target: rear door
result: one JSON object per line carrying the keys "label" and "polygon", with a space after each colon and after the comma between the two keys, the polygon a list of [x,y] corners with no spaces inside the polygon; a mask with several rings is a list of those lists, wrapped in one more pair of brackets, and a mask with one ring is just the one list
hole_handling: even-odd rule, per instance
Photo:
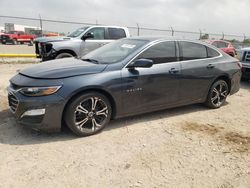
{"label": "rear door", "polygon": [[152,67],[148,68],[137,68],[133,69],[123,68],[122,73],[122,78],[124,86],[123,98],[124,104],[124,109],[127,109],[127,111],[135,113],[139,111],[148,111],[172,105],[178,103],[179,97],[179,92],[180,82],[179,78],[180,70],[180,63],[177,58],[177,50],[175,41],[164,41],[153,45],[139,55],[134,61],[137,59],[151,59],[154,63]]}
{"label": "rear door", "polygon": [[179,41],[180,56],[181,62],[181,70],[182,68],[181,76],[180,99],[183,102],[187,102],[198,101],[206,97],[207,91],[215,77],[219,74],[219,70],[217,69],[217,65],[220,60],[218,58],[221,54],[215,50],[202,44],[193,42],[183,41]]}

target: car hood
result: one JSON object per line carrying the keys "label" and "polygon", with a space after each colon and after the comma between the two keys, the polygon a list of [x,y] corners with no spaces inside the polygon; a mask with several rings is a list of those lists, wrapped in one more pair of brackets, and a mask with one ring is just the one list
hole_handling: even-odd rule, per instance
{"label": "car hood", "polygon": [[39,65],[34,65],[28,68],[19,71],[19,74],[30,77],[35,78],[52,79],[63,78],[81,75],[92,74],[101,72],[105,69],[107,65],[101,64],[96,64],[84,61],[80,59],[72,58],[66,58],[62,59],[54,60],[38,64]]}
{"label": "car hood", "polygon": [[65,37],[40,37],[35,39],[35,42],[58,42],[72,40],[72,38],[70,37],[63,36]]}

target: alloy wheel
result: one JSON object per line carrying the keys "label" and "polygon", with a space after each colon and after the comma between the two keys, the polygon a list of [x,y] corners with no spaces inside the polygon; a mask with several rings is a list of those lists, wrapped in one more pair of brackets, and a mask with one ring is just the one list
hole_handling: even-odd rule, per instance
{"label": "alloy wheel", "polygon": [[222,105],[226,99],[226,98],[228,94],[228,88],[225,82],[221,82],[217,84],[213,89],[212,93],[211,102],[214,106],[218,107]]}
{"label": "alloy wheel", "polygon": [[105,124],[108,118],[108,112],[109,114],[107,103],[106,105],[105,101],[98,97],[90,97],[85,99],[77,106],[75,110],[74,117],[75,126],[82,132],[86,132],[90,133],[95,132],[102,128]]}

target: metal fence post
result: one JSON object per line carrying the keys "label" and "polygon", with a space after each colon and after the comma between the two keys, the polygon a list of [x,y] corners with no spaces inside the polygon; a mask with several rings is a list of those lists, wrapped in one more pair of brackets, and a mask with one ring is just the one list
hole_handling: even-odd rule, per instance
{"label": "metal fence post", "polygon": [[172,26],[169,28],[171,28],[172,36],[174,36],[174,30]]}
{"label": "metal fence post", "polygon": [[224,36],[224,32],[222,32],[222,40],[224,40],[225,34]]}
{"label": "metal fence post", "polygon": [[246,39],[246,35],[244,33],[243,35],[243,41],[247,40]]}
{"label": "metal fence post", "polygon": [[43,36],[43,27],[41,15],[39,13],[40,24],[41,32],[41,36]]}
{"label": "metal fence post", "polygon": [[136,23],[137,27],[137,36],[140,36],[140,28],[138,23]]}

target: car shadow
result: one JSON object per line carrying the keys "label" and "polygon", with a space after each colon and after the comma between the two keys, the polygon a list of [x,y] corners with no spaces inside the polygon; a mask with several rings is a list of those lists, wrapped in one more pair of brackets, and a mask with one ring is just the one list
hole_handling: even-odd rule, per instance
{"label": "car shadow", "polygon": [[[86,137],[80,138],[76,136],[67,128],[63,128],[62,132],[56,133],[48,133],[35,131],[26,127],[20,125],[16,123],[15,119],[9,111],[10,110],[4,110],[0,112],[0,144],[17,145],[30,145],[47,143],[51,142],[68,141],[75,139],[89,139]],[[105,126],[104,132],[108,131],[112,131],[114,129],[121,128],[125,126],[132,126],[137,123],[141,123],[163,118],[169,118],[175,116],[180,116],[184,114],[192,113],[198,111],[208,111],[209,109],[202,105],[197,104],[195,105],[191,105],[170,109],[153,112],[140,115],[113,120],[110,123],[106,128]]]}

